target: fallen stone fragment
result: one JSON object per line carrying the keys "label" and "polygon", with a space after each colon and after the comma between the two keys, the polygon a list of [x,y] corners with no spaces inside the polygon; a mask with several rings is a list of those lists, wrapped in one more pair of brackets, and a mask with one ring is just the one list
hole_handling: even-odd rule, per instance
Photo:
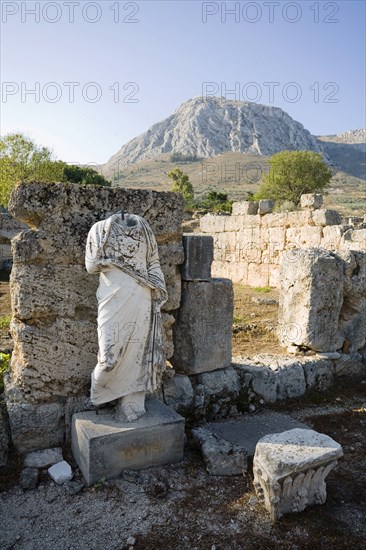
{"label": "fallen stone fragment", "polygon": [[36,488],[39,474],[38,469],[34,468],[26,468],[22,470],[20,478],[20,484],[21,488],[27,490]]}
{"label": "fallen stone fragment", "polygon": [[192,434],[195,440],[200,446],[207,470],[211,475],[230,476],[240,475],[247,470],[247,451],[242,447],[232,444],[216,435],[204,428],[197,428],[192,430]]}
{"label": "fallen stone fragment", "polygon": [[311,430],[295,428],[284,432],[265,436],[257,444],[253,463],[254,485],[258,499],[270,513],[272,521],[276,521],[285,513],[303,511],[307,506],[315,504],[323,504],[326,500],[326,486],[325,479],[328,474],[337,464],[337,459],[343,455],[342,447],[330,437]]}
{"label": "fallen stone fragment", "polygon": [[72,471],[70,466],[65,460],[54,465],[47,470],[50,476],[56,483],[60,485],[72,479],[73,476]]}
{"label": "fallen stone fragment", "polygon": [[82,482],[71,480],[64,482],[64,486],[67,493],[71,495],[74,495],[78,493],[83,489],[85,485]]}
{"label": "fallen stone fragment", "polygon": [[53,448],[30,452],[25,456],[24,465],[31,468],[45,468],[52,465],[57,463],[63,461],[62,449],[59,447]]}

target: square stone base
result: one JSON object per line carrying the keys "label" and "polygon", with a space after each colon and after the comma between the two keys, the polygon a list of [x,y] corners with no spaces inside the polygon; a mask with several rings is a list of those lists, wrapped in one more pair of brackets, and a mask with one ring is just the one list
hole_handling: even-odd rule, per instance
{"label": "square stone base", "polygon": [[124,423],[115,421],[110,413],[100,412],[98,416],[94,411],[74,414],[72,421],[72,449],[74,457],[86,481],[89,486],[102,479],[108,479],[118,477],[124,469],[141,469],[175,462],[183,459],[184,435],[184,418],[156,399],[152,398],[146,401],[146,415],[137,421]]}

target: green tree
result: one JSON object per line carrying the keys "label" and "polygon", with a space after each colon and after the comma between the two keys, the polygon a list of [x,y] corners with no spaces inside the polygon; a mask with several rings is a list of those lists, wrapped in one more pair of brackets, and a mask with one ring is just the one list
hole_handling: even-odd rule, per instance
{"label": "green tree", "polygon": [[62,180],[65,163],[61,161],[55,161],[51,152],[48,148],[36,145],[33,141],[22,134],[18,133],[13,133],[0,138],[0,205],[7,206],[12,188],[20,181],[60,181]]}
{"label": "green tree", "polygon": [[214,191],[209,191],[209,192],[202,202],[202,206],[206,208],[207,210],[215,212],[231,212],[232,206],[233,201],[228,199],[228,194],[226,193]]}
{"label": "green tree", "polygon": [[279,205],[285,201],[290,201],[297,205],[299,204],[301,195],[305,193],[309,193],[320,192],[327,187],[332,176],[332,171],[329,166],[325,163],[321,154],[310,151],[283,151],[272,156],[269,162],[270,166],[269,173],[264,175],[259,190],[255,195],[255,199],[274,199]]}
{"label": "green tree", "polygon": [[94,185],[111,186],[111,182],[107,180],[94,169],[90,167],[82,167],[75,165],[65,165],[63,172],[63,181],[67,181],[84,185]]}
{"label": "green tree", "polygon": [[168,173],[168,177],[172,180],[172,191],[179,192],[181,193],[186,201],[191,201],[194,196],[194,191],[193,186],[189,179],[188,175],[183,173],[179,168],[175,168]]}
{"label": "green tree", "polygon": [[19,181],[34,181],[51,183],[56,182],[71,182],[85,185],[90,184],[107,186],[112,184],[92,168],[90,167],[80,167],[76,165],[70,165],[60,160],[54,160],[53,153],[47,148],[36,144],[32,140],[20,133],[13,133],[0,138],[0,205],[7,206],[13,188]]}

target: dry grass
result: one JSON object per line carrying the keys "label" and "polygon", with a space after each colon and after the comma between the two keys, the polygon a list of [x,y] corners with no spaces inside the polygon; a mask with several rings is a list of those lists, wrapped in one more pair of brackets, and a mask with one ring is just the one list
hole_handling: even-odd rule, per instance
{"label": "dry grass", "polygon": [[278,304],[272,304],[268,305],[255,303],[255,299],[274,300],[278,300],[278,291],[274,289],[256,289],[251,287],[235,284],[234,287],[234,312],[233,335],[233,356],[239,355],[250,356],[260,353],[285,353],[285,349],[281,348],[277,340],[276,331],[278,312]]}

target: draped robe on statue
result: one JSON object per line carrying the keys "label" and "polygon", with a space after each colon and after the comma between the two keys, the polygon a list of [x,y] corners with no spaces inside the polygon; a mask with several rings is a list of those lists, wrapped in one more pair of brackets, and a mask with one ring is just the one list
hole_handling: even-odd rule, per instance
{"label": "draped robe on statue", "polygon": [[164,278],[160,265],[155,237],[148,223],[141,216],[126,214],[123,221],[121,214],[114,214],[105,220],[95,223],[88,234],[85,263],[88,273],[100,273],[99,286],[97,291],[98,309],[98,340],[99,344],[98,361],[91,378],[91,400],[93,404],[99,405],[136,392],[152,392],[159,386],[165,366],[165,359],[160,308],[168,300]]}

